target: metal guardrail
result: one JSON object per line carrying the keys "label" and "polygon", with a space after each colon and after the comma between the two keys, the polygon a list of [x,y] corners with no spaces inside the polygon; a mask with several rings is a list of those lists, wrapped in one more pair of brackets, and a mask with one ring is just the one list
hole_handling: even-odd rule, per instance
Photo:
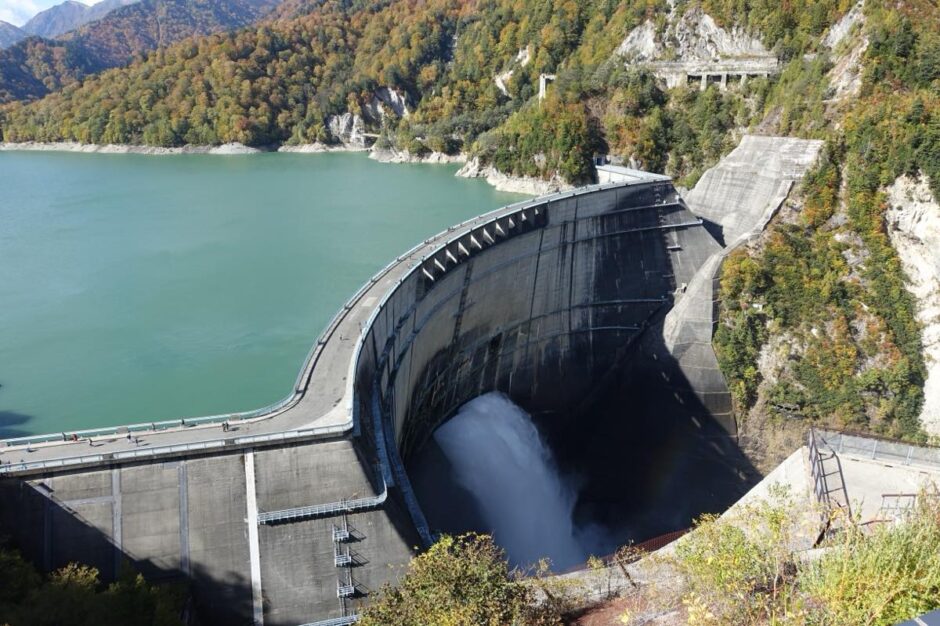
{"label": "metal guardrail", "polygon": [[940,470],[940,448],[924,447],[897,441],[868,437],[830,431],[820,431],[827,445],[836,452],[904,466],[919,466]]}
{"label": "metal guardrail", "polygon": [[[313,505],[259,513],[257,519],[258,524],[268,524],[285,523],[307,519],[322,517],[331,517],[346,513],[371,509],[382,505],[387,498],[388,490],[383,479],[383,489],[381,493],[372,497],[341,501],[317,505]],[[338,530],[334,528],[334,542]]]}
{"label": "metal guardrail", "polygon": [[[821,520],[824,526],[829,523],[831,514],[837,509],[843,509],[851,519],[851,509],[840,461],[835,451],[831,451],[827,454],[822,452],[819,443],[819,438],[815,429],[811,428],[808,434],[808,444],[810,465],[814,494],[817,500],[825,508],[821,513]],[[830,488],[829,481],[830,476],[838,476],[838,485],[834,489]],[[832,498],[832,494],[840,491],[843,495],[845,503],[836,501]],[[834,461],[836,469],[827,473],[825,465],[826,461]]]}
{"label": "metal guardrail", "polygon": [[222,439],[215,439],[189,443],[93,454],[42,461],[27,461],[16,463],[0,464],[0,475],[29,471],[66,468],[112,461],[120,461],[151,458],[170,454],[193,453],[220,448],[229,445],[245,445],[299,440],[333,435],[348,430],[348,425],[313,428],[260,435]]}
{"label": "metal guardrail", "polygon": [[357,622],[360,616],[357,614],[352,615],[322,620],[320,621],[303,624],[300,626],[348,626]]}
{"label": "metal guardrail", "polygon": [[811,475],[813,479],[813,490],[817,501],[828,509],[830,506],[828,492],[825,486],[824,471],[814,429],[810,429],[808,436],[808,446]]}

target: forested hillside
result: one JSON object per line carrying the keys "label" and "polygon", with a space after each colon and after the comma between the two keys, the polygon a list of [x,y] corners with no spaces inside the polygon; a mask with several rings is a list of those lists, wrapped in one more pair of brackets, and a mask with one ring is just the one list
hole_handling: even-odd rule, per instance
{"label": "forested hillside", "polygon": [[[825,58],[804,62],[802,54],[818,52],[820,36],[849,7],[846,1],[799,2],[784,9],[765,10],[768,33],[753,28],[787,65],[780,81],[754,80],[743,90],[665,89],[641,68],[630,67],[614,52],[628,33],[647,19],[660,25],[698,7],[695,3],[680,3],[672,13],[664,1],[615,2],[611,0],[518,2],[503,0],[359,1],[291,2],[279,7],[278,18],[259,27],[170,46],[122,70],[103,74],[34,105],[8,107],[1,122],[8,140],[68,140],[173,145],[238,141],[250,145],[342,140],[329,129],[330,117],[348,112],[360,116],[389,142],[414,153],[426,150],[470,152],[510,174],[549,177],[557,174],[573,183],[591,179],[590,157],[596,150],[626,156],[644,168],[669,171],[692,182],[702,169],[735,144],[735,133],[761,121],[776,106],[784,110],[766,130],[784,132],[800,127],[821,136],[825,120],[805,121],[825,92]],[[372,115],[374,94],[381,87],[390,87],[412,104],[407,118]],[[547,99],[540,103],[534,98],[540,73],[558,74]],[[731,8],[705,5],[721,18]],[[497,76],[512,74],[500,85]]]}
{"label": "forested hillside", "polygon": [[35,99],[80,81],[86,76],[110,68],[125,65],[137,55],[194,35],[203,35],[244,26],[258,20],[276,4],[276,0],[143,0],[137,3],[114,10],[103,18],[51,40],[35,37],[25,39],[0,53],[0,102]]}
{"label": "forested hillside", "polygon": [[[0,109],[0,127],[5,141],[70,141],[164,145],[240,143],[257,146],[347,142],[343,125],[353,120],[380,135],[378,143],[417,155],[430,151],[464,153],[507,174],[582,183],[593,180],[592,155],[606,152],[638,167],[670,174],[689,186],[747,131],[826,140],[825,157],[758,244],[738,251],[727,261],[722,282],[722,321],[715,346],[736,398],[739,415],[762,425],[777,419],[801,418],[916,437],[925,369],[911,295],[885,231],[883,187],[902,174],[924,172],[940,196],[940,11],[930,0],[899,3],[870,0],[861,8],[849,0],[704,0],[669,4],[663,0],[513,0],[287,0],[270,21],[236,32],[193,38],[160,49],[122,69],[106,71],[30,104],[12,103]],[[669,90],[646,69],[617,53],[634,29],[645,24],[672,61],[690,34],[675,25],[703,23],[707,15],[730,33],[747,33],[780,61],[780,74],[724,89],[680,85]],[[539,75],[556,75],[544,101],[537,98]],[[377,99],[380,92],[398,99],[397,111]]]}
{"label": "forested hillside", "polygon": [[[935,4],[923,0],[896,6],[868,1],[859,23],[841,45],[843,57],[861,48],[862,72],[857,94],[844,99],[829,97],[819,114],[828,123],[818,135],[828,140],[826,157],[804,182],[802,194],[790,202],[759,245],[737,251],[725,265],[722,280],[722,319],[716,343],[725,372],[731,378],[740,416],[752,416],[761,428],[774,419],[808,418],[840,427],[922,439],[918,417],[923,399],[922,387],[925,375],[920,332],[914,317],[915,302],[905,287],[906,280],[886,232],[884,187],[903,174],[925,174],[932,181],[934,197],[940,196],[940,11]],[[789,130],[800,134],[815,115]],[[728,16],[737,12],[735,7],[725,7]]]}

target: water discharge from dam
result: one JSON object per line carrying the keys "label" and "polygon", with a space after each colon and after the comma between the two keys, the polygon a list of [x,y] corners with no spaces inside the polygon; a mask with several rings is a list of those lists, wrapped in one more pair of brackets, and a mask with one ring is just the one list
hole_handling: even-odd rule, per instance
{"label": "water discharge from dam", "polygon": [[[483,395],[465,404],[454,417],[435,431],[433,438],[446,460],[453,483],[466,491],[465,503],[450,513],[472,517],[478,516],[479,529],[491,533],[498,544],[504,549],[511,564],[522,567],[534,564],[542,557],[549,557],[555,569],[564,569],[583,562],[588,555],[582,546],[572,519],[577,494],[572,482],[561,475],[551,451],[540,435],[530,416],[503,394],[494,392]],[[468,512],[467,503],[475,510]],[[440,476],[437,470],[427,470]]]}

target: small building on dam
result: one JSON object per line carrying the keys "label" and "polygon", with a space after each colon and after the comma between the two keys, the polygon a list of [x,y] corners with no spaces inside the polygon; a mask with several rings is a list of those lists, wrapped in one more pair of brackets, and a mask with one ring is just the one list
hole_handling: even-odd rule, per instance
{"label": "small building on dam", "polygon": [[[198,611],[207,623],[351,624],[369,596],[397,577],[413,554],[439,533],[412,488],[409,470],[438,427],[470,399],[499,390],[528,412],[565,473],[577,477],[576,522],[605,531],[597,547],[637,541],[685,527],[701,512],[724,510],[759,479],[737,446],[729,395],[711,348],[715,280],[723,252],[781,203],[800,168],[786,165],[811,161],[819,147],[806,142],[798,156],[769,163],[752,153],[741,158],[760,174],[712,175],[705,194],[735,193],[751,217],[726,223],[706,197],[702,214],[691,211],[667,177],[646,174],[515,204],[452,227],[399,256],[354,294],[316,341],[288,399],[254,412],[0,441],[0,532],[10,535],[28,558],[47,571],[75,560],[98,567],[104,578],[114,577],[126,560],[152,579],[189,577]],[[768,147],[754,137],[755,154]]]}

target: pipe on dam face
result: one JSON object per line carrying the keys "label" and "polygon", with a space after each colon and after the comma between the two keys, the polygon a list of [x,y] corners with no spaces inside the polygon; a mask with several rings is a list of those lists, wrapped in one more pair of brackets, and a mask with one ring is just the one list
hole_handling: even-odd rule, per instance
{"label": "pipe on dam face", "polygon": [[692,398],[681,402],[701,420],[708,420],[707,409],[694,403],[694,388],[676,380],[681,374],[665,366],[671,357],[661,344],[663,317],[698,268],[720,248],[698,217],[689,211],[669,180],[658,177],[638,183],[600,186],[544,198],[496,212],[493,218],[468,230],[456,230],[388,293],[373,313],[362,334],[354,371],[355,409],[360,422],[376,444],[379,458],[388,463],[387,479],[397,485],[419,531],[429,541],[428,526],[403,468],[440,424],[466,402],[488,391],[502,391],[530,413],[549,434],[566,432],[616,384],[617,376],[626,371],[648,370],[651,358],[668,384],[658,387],[660,395]]}

